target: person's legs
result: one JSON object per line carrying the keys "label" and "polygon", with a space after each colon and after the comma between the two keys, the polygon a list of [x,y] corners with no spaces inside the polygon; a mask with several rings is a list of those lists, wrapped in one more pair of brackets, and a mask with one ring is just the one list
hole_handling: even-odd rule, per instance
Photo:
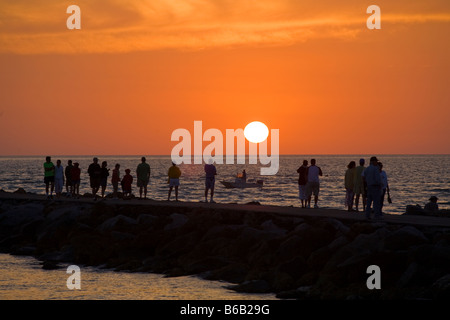
{"label": "person's legs", "polygon": [[147,186],[145,183],[144,188],[144,199],[148,198],[147,197]]}
{"label": "person's legs", "polygon": [[141,186],[139,187],[139,191],[140,197],[139,197],[141,200],[143,191],[143,186]]}
{"label": "person's legs", "polygon": [[381,195],[380,204],[380,208],[381,214],[383,209],[384,204],[384,200],[386,192],[386,189],[383,189]]}
{"label": "person's legs", "polygon": [[369,219],[370,219],[371,213],[371,207],[374,200],[374,196],[373,191],[375,191],[371,188],[369,188],[367,189],[366,204],[365,208],[366,218]]}
{"label": "person's legs", "polygon": [[317,208],[318,208],[318,200],[320,187],[319,183],[314,183],[314,207]]}
{"label": "person's legs", "polygon": [[178,186],[179,185],[175,186],[175,191],[176,201],[178,201]]}
{"label": "person's legs", "polygon": [[373,191],[373,201],[374,217],[377,218],[381,218],[381,197],[382,193],[381,189],[377,188]]}
{"label": "person's legs", "polygon": [[208,202],[207,198],[208,194],[208,188],[206,185],[204,194],[205,198],[205,202]]}
{"label": "person's legs", "polygon": [[173,187],[174,186],[170,186],[169,188],[168,197],[169,202],[170,200],[171,194]]}
{"label": "person's legs", "polygon": [[214,196],[214,183],[211,188],[211,191],[210,202],[214,202],[213,198]]}

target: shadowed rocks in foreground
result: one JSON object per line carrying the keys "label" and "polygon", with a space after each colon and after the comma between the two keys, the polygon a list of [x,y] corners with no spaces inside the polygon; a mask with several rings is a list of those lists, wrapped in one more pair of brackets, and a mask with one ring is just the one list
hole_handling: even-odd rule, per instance
{"label": "shadowed rocks in foreground", "polygon": [[[426,226],[387,222],[379,223],[325,216],[280,214],[273,210],[244,209],[245,205],[234,205],[233,209],[210,206],[135,205],[130,203],[90,202],[51,202],[28,199],[2,199],[0,203],[0,251],[7,253],[34,256],[44,262],[44,268],[50,269],[57,268],[60,262],[111,268],[121,271],[162,273],[171,276],[197,274],[207,279],[231,281],[233,290],[245,292],[275,292],[280,298],[323,299],[448,299],[450,295],[450,228],[445,226]],[[378,265],[381,270],[381,290],[369,290],[366,285],[369,265]]]}

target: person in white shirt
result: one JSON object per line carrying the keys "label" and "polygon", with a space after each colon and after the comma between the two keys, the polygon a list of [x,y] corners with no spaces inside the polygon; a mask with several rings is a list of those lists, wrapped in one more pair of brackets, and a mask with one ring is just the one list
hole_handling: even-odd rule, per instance
{"label": "person in white shirt", "polygon": [[55,188],[55,192],[58,199],[61,195],[63,189],[64,183],[64,169],[62,165],[61,164],[61,160],[57,160],[57,164],[55,167],[55,182],[54,180]]}
{"label": "person in white shirt", "polygon": [[307,181],[306,188],[308,200],[307,201],[307,208],[310,208],[312,194],[314,194],[314,208],[318,208],[318,198],[320,187],[320,183],[319,176],[323,176],[321,168],[315,165],[316,164],[316,160],[315,159],[311,159],[311,165],[312,166],[308,167],[307,174]]}
{"label": "person in white shirt", "polygon": [[383,169],[383,164],[380,162],[378,162],[378,165],[380,169],[380,173],[382,181],[382,185],[381,204],[381,212],[382,212],[385,196],[386,192],[390,193],[389,192],[389,187],[387,175],[385,171],[381,169]]}

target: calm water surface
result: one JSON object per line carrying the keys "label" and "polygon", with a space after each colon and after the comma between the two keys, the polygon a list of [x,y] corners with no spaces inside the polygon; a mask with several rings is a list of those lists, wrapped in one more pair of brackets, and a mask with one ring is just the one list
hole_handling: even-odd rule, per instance
{"label": "calm water surface", "polygon": [[171,278],[166,278],[161,275],[148,273],[134,273],[118,272],[90,267],[81,267],[81,290],[69,290],[65,284],[70,274],[66,273],[67,265],[60,269],[54,270],[43,270],[40,262],[31,257],[15,256],[0,253],[0,300],[48,300],[52,299],[61,300],[208,300],[212,299],[229,300],[272,300],[277,298],[272,294],[241,294],[225,288],[229,283],[218,281],[204,280],[194,276],[187,276]]}

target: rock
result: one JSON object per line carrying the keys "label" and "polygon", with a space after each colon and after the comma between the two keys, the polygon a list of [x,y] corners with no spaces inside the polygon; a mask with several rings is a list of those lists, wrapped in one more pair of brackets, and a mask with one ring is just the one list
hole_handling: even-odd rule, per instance
{"label": "rock", "polygon": [[295,289],[286,291],[283,291],[276,294],[276,297],[280,299],[304,299],[308,297],[311,286],[302,286]]}
{"label": "rock", "polygon": [[61,268],[61,266],[57,263],[59,262],[51,261],[44,261],[42,267],[42,269],[49,270],[53,270]]}
{"label": "rock", "polygon": [[128,227],[137,225],[137,221],[134,219],[122,215],[118,215],[103,222],[98,228],[99,231],[105,232],[113,230],[119,231],[125,229],[125,231]]}
{"label": "rock", "polygon": [[431,288],[433,299],[445,301],[449,301],[450,297],[450,274],[446,274],[434,282]]}
{"label": "rock", "polygon": [[149,214],[140,214],[137,218],[137,223],[140,225],[152,225],[158,218],[159,217]]}
{"label": "rock", "polygon": [[275,224],[274,224],[272,220],[267,220],[261,224],[261,226],[263,230],[277,234],[279,236],[284,236],[287,232],[286,230],[281,228]]}
{"label": "rock", "polygon": [[18,188],[17,190],[12,193],[16,194],[26,194],[27,192],[22,188]]}
{"label": "rock", "polygon": [[420,231],[414,227],[410,226],[404,226],[387,236],[384,240],[384,248],[388,250],[405,250],[412,246],[423,244],[429,242],[428,238]]}
{"label": "rock", "polygon": [[186,224],[188,220],[189,220],[187,216],[183,214],[174,213],[170,215],[170,217],[172,220],[172,222],[168,224],[164,227],[165,232],[166,231],[174,229],[179,228]]}
{"label": "rock", "polygon": [[249,280],[251,281],[246,281],[238,285],[227,286],[229,287],[226,287],[237,292],[252,293],[268,293],[272,290],[268,282],[264,280]]}
{"label": "rock", "polygon": [[233,263],[212,271],[206,279],[213,280],[223,280],[232,283],[240,283],[244,281],[249,271],[248,265],[243,263]]}
{"label": "rock", "polygon": [[405,215],[426,215],[426,213],[423,208],[419,205],[407,205],[406,208]]}

